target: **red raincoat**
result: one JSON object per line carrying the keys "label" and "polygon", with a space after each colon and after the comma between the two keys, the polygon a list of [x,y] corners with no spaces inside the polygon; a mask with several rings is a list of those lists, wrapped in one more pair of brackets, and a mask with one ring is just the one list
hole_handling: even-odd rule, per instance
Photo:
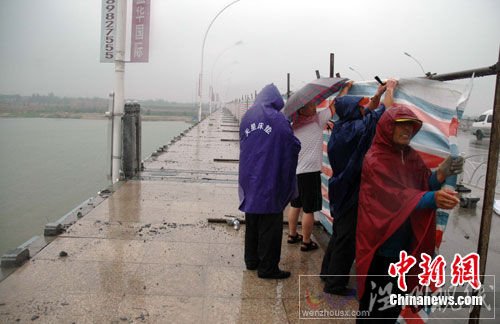
{"label": "red raincoat", "polygon": [[[365,157],[363,164],[359,201],[358,218],[356,238],[356,266],[358,294],[359,299],[363,296],[366,278],[373,258],[379,247],[409,218],[411,223],[414,238],[409,252],[419,260],[420,253],[424,252],[433,255],[436,233],[435,210],[425,209],[414,210],[424,194],[429,190],[429,179],[431,172],[425,165],[418,153],[408,146],[402,150],[393,143],[394,124],[396,119],[419,119],[412,111],[403,107],[388,109],[378,123],[376,134],[371,147]],[[407,276],[407,282],[410,290],[414,288],[418,280],[416,276]],[[419,268],[417,263],[409,274],[413,275],[418,274]],[[414,135],[421,128],[420,124],[415,123]]]}

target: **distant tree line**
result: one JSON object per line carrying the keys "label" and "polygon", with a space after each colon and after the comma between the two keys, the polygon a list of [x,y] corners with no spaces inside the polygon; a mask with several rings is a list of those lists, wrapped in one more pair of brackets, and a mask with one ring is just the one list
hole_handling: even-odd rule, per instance
{"label": "distant tree line", "polygon": [[[4,115],[21,116],[32,116],[48,114],[49,115],[61,113],[84,114],[94,113],[95,114],[104,114],[108,109],[108,99],[95,97],[90,98],[76,97],[60,97],[53,94],[55,93],[50,93],[46,95],[34,94],[30,96],[10,95],[0,94],[0,114]],[[132,100],[140,103],[142,113],[146,115],[159,116],[182,116],[184,117],[197,116],[198,106],[194,103],[187,103],[171,102],[161,99],[154,100]]]}
{"label": "distant tree line", "polygon": [[107,109],[107,100],[100,98],[77,98],[61,97],[55,96],[52,92],[47,95],[34,94],[30,96],[12,95],[0,95],[0,112],[13,112],[24,113],[28,112],[51,113],[59,112],[82,113],[104,113]]}

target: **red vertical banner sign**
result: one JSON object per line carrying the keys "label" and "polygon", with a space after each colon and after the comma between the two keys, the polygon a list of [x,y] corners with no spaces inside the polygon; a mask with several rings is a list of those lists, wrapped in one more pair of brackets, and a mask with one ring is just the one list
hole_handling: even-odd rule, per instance
{"label": "red vertical banner sign", "polygon": [[148,62],[149,58],[149,42],[150,20],[150,0],[133,0],[132,11],[131,43],[130,62]]}

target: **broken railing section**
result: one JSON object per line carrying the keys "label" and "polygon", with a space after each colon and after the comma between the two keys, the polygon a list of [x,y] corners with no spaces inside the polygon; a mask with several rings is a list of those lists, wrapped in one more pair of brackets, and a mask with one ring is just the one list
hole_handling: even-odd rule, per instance
{"label": "broken railing section", "polygon": [[99,191],[97,197],[92,197],[86,200],[69,212],[56,221],[52,222],[46,224],[44,230],[44,236],[55,236],[60,234],[73,224],[79,219],[86,215],[100,204],[107,198],[116,190],[116,186],[118,186],[122,183],[118,182],[120,183],[115,184],[115,189],[111,188],[106,189]]}
{"label": "broken railing section", "polygon": [[[137,103],[126,103],[124,107],[124,114],[122,118],[122,168],[125,179],[129,179],[137,175],[141,167],[141,132],[142,134],[141,124],[140,105]],[[80,218],[87,214],[101,203],[108,197],[120,186],[121,182],[117,182],[115,185],[98,192],[97,196],[89,198],[56,221],[47,223],[44,228],[44,237],[56,236],[60,234]],[[40,250],[48,242],[36,236],[19,246],[5,253],[1,258],[1,267],[4,268],[16,267],[21,265],[30,258],[30,245],[40,245]]]}
{"label": "broken railing section", "polygon": [[[161,146],[147,158],[146,157],[145,161],[153,161],[157,159],[157,157],[163,153],[168,151],[170,147],[187,135],[189,131],[199,124],[194,124],[173,138],[172,139],[169,143]],[[140,167],[140,171],[144,171],[145,169],[144,165],[144,161],[141,161]]]}
{"label": "broken railing section", "polygon": [[43,237],[35,236],[29,240],[17,247],[8,251],[2,255],[1,260],[2,276],[0,276],[0,280],[2,280],[4,276],[3,270],[20,266],[30,258],[30,256],[35,254],[39,251],[52,240],[50,237],[56,236],[62,233],[79,219],[86,215],[111,195],[121,184],[121,182],[119,182],[108,188],[98,192],[97,196],[88,199],[56,221],[48,223],[45,225]]}
{"label": "broken railing section", "polygon": [[29,245],[35,241],[40,237],[35,236],[29,240],[18,247],[14,249],[7,251],[1,258],[1,268],[8,268],[17,267],[21,265],[30,258]]}
{"label": "broken railing section", "polygon": [[[137,175],[141,167],[141,126],[140,105],[136,103],[126,103],[124,109],[124,114],[122,118],[122,125],[123,129],[122,136],[122,168],[125,179],[129,179]],[[56,236],[62,233],[77,220],[87,214],[105,200],[122,182],[117,182],[116,184],[108,188],[98,192],[97,196],[88,199],[56,221],[47,223],[44,229],[44,237]],[[44,241],[40,243],[40,250],[47,243],[43,240],[36,236],[19,246],[5,253],[1,258],[1,267],[4,268],[16,267],[21,265],[30,258],[30,245],[37,245],[37,241]]]}

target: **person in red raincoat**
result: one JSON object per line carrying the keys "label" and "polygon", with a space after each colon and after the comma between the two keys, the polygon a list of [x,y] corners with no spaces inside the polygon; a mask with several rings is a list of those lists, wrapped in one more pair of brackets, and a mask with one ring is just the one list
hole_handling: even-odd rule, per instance
{"label": "person in red raincoat", "polygon": [[[362,322],[364,318],[378,318],[379,322],[395,323],[402,308],[396,306],[388,307],[385,299],[392,293],[401,293],[396,283],[398,279],[388,276],[389,264],[399,262],[399,253],[403,250],[420,261],[420,253],[434,254],[436,233],[436,208],[451,209],[459,202],[455,192],[440,188],[447,176],[462,172],[464,159],[447,157],[434,173],[428,169],[419,155],[409,144],[413,136],[420,130],[422,123],[410,109],[403,107],[396,107],[387,111],[380,119],[372,145],[364,159],[360,186],[357,232],[356,237],[356,265],[358,296],[360,300],[359,310],[368,312],[361,312],[357,322]],[[405,278],[410,292],[415,286],[417,277],[408,276],[418,274],[410,271]],[[393,292],[383,291],[391,286]],[[419,267],[415,265],[411,270],[418,271]]]}

